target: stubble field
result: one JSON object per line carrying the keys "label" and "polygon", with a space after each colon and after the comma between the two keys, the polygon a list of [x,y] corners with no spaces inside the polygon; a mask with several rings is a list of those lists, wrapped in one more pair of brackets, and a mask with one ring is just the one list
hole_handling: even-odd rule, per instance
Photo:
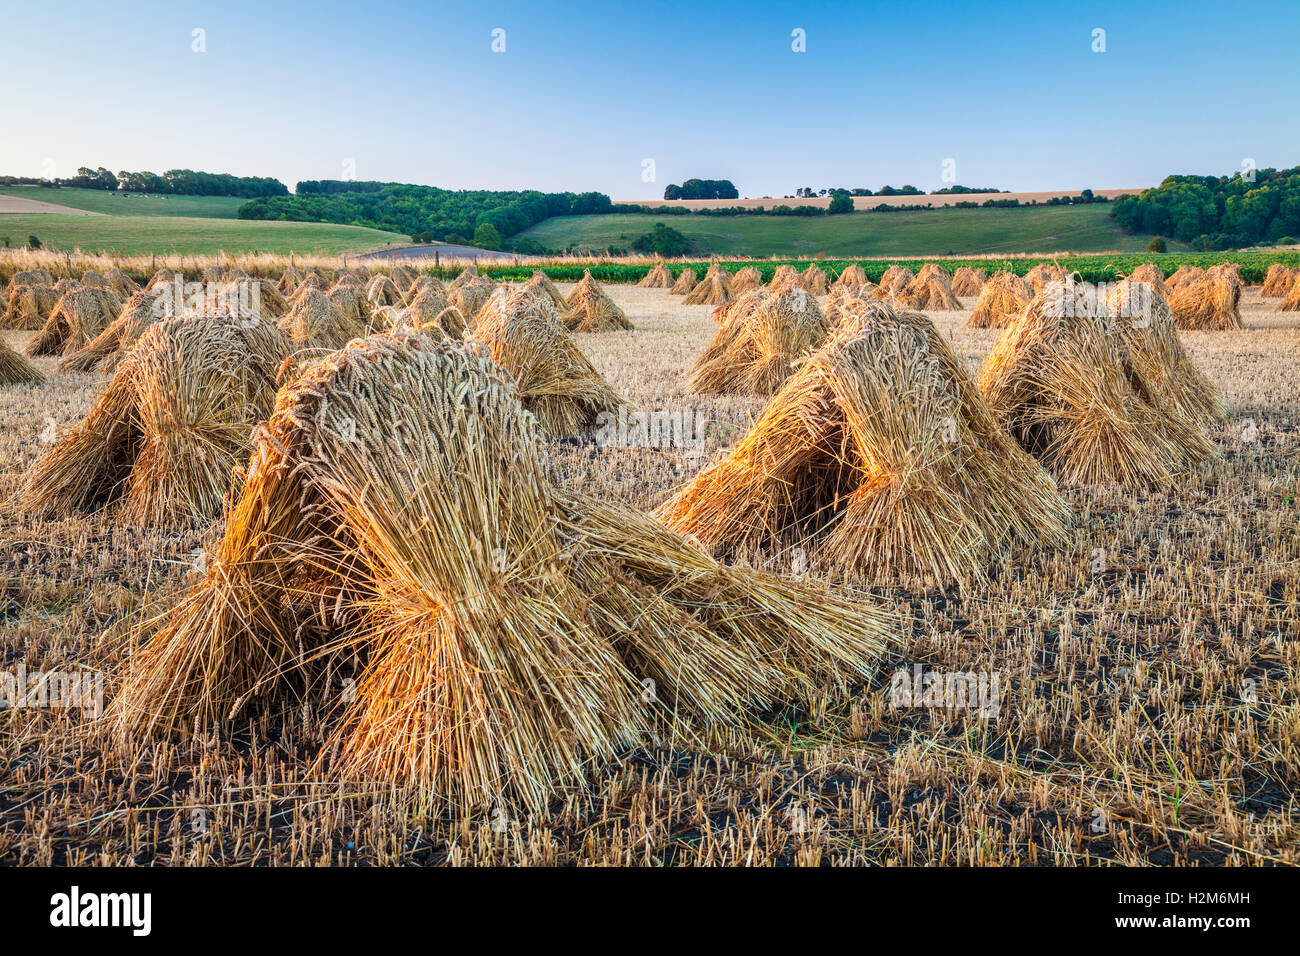
{"label": "stubble field", "polygon": [[[1191,356],[1225,395],[1229,420],[1214,435],[1221,457],[1172,488],[1141,493],[1068,489],[1075,520],[1067,547],[1020,554],[974,590],[855,589],[859,597],[894,609],[899,637],[875,679],[844,699],[768,715],[725,737],[651,740],[612,767],[592,768],[589,787],[555,803],[547,816],[513,818],[501,811],[461,820],[418,811],[409,796],[366,781],[323,781],[305,771],[325,735],[310,708],[261,717],[231,739],[192,738],[127,750],[103,744],[93,721],[76,712],[21,709],[0,716],[0,863],[144,863],[945,864],[1237,864],[1300,863],[1300,538],[1296,500],[1300,446],[1300,321],[1249,291],[1243,301],[1244,332],[1181,334]],[[187,580],[193,551],[218,532],[164,535],[95,518],[40,521],[0,506],[0,653],[6,669],[48,670],[80,662],[104,672],[110,698],[122,663],[104,633]],[[663,291],[607,286],[637,330],[575,337],[603,375],[641,410],[705,417],[708,458],[736,440],[763,405],[759,400],[702,398],[688,389],[689,368],[714,330],[708,306],[690,307]],[[82,417],[101,383],[100,376],[57,372],[45,358],[48,385],[0,390],[0,499],[8,500],[43,450],[51,418],[58,434]],[[649,509],[704,463],[677,450],[552,444],[561,483]],[[890,706],[889,681],[897,667],[997,674],[1003,692],[998,715]],[[964,329],[965,312],[930,313],[973,372],[1002,332]],[[796,572],[785,554],[743,554],[739,560],[783,573]],[[19,348],[32,333],[3,332],[6,342]]]}

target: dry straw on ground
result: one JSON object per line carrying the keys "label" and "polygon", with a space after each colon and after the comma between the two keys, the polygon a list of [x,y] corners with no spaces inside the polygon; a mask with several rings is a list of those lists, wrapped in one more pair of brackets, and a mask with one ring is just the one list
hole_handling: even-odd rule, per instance
{"label": "dry straw on ground", "polygon": [[470,264],[463,269],[450,283],[447,288],[448,292],[472,283],[478,282],[482,280],[476,265]]}
{"label": "dry straw on ground", "polygon": [[[568,305],[565,297],[547,274],[540,270],[536,270],[527,282],[524,287],[547,297],[562,315],[568,311]],[[603,287],[600,288],[603,294]]]}
{"label": "dry straw on ground", "polygon": [[[1202,429],[1206,416],[1191,409],[1206,400],[1192,394],[1199,386],[1175,363],[1182,352],[1170,350],[1171,319],[1155,315],[1163,300],[1153,296],[1150,314],[1115,316],[1093,286],[1069,281],[1052,285],[1035,299],[992,350],[979,372],[979,385],[1008,432],[1065,485],[1113,484],[1131,488],[1172,484],[1215,453]],[[1187,391],[1172,386],[1188,382]]]}
{"label": "dry straw on ground", "polygon": [[1260,294],[1264,297],[1282,297],[1286,295],[1297,276],[1300,276],[1300,269],[1294,269],[1282,263],[1273,263],[1268,269]]}
{"label": "dry straw on ground", "polygon": [[145,285],[145,291],[153,291],[158,285],[173,284],[177,276],[173,270],[166,268],[162,268],[155,271]]}
{"label": "dry straw on ground", "polygon": [[140,290],[140,286],[118,267],[112,267],[105,274],[109,282],[109,288],[124,301]]}
{"label": "dry straw on ground", "polygon": [[1191,265],[1184,265],[1171,274],[1165,281],[1167,289],[1171,292],[1185,284],[1201,278],[1205,274],[1205,270],[1199,267]]}
{"label": "dry straw on ground", "polygon": [[738,270],[731,280],[731,292],[734,298],[746,292],[750,291],[763,285],[762,276],[758,269],[752,266],[745,266]]}
{"label": "dry straw on ground", "polygon": [[770,291],[777,294],[782,294],[794,288],[798,288],[800,284],[800,273],[790,265],[782,264],[775,269],[772,277],[767,286]]}
{"label": "dry straw on ground", "polygon": [[163,317],[163,310],[156,306],[162,291],[157,286],[151,291],[137,292],[128,299],[119,316],[90,341],[75,352],[64,358],[60,364],[61,370],[90,371],[98,367],[106,371],[113,371],[121,357],[131,348],[145,331]]}
{"label": "dry straw on ground", "polygon": [[479,277],[460,283],[459,278],[447,287],[447,300],[457,308],[472,328],[480,313],[497,287],[487,280]]}
{"label": "dry straw on ground", "polygon": [[731,289],[730,275],[716,263],[709,267],[704,277],[686,296],[683,303],[691,305],[721,305],[731,301],[733,297]]}
{"label": "dry straw on ground", "polygon": [[673,284],[673,278],[667,265],[661,263],[651,268],[643,278],[637,283],[638,287],[647,288],[655,288],[670,289]]}
{"label": "dry straw on ground", "polygon": [[833,285],[827,297],[824,312],[829,330],[834,330],[847,319],[859,313],[869,302],[877,301],[870,297],[871,286],[856,288]]}
{"label": "dry straw on ground", "polygon": [[813,295],[820,296],[827,294],[829,282],[826,272],[813,264],[809,265],[800,275],[799,282],[800,288]]}
{"label": "dry straw on ground", "polygon": [[327,297],[343,316],[346,323],[358,328],[364,328],[369,322],[371,309],[369,300],[365,298],[364,290],[353,281],[338,283],[327,293]]}
{"label": "dry straw on ground", "polygon": [[392,269],[389,276],[401,292],[405,293],[414,282],[420,277],[420,273],[415,269],[404,264],[399,264]]}
{"label": "dry straw on ground", "polygon": [[1111,288],[1106,301],[1113,327],[1122,338],[1126,350],[1125,360],[1135,373],[1130,379],[1148,403],[1173,406],[1178,414],[1204,427],[1223,422],[1226,410],[1224,401],[1205,375],[1194,363],[1183,348],[1174,318],[1166,299],[1155,286],[1139,281],[1136,269],[1133,276]]}
{"label": "dry straw on ground", "polygon": [[1143,263],[1135,268],[1125,278],[1130,282],[1145,285],[1157,292],[1163,297],[1167,297],[1170,291],[1165,282],[1165,278],[1161,269],[1153,263]]}
{"label": "dry straw on ground", "polygon": [[859,308],[771,399],[756,423],[726,458],[709,466],[660,508],[658,514],[672,527],[713,547],[755,547],[770,552],[795,547],[821,565],[875,580],[968,582],[982,577],[989,562],[1017,547],[1059,542],[1067,512],[1050,478],[1003,434],[960,361],[926,316],[858,297]]}
{"label": "dry straw on ground", "polygon": [[81,286],[62,295],[39,332],[28,345],[27,354],[31,356],[70,355],[86,345],[115,320],[123,308],[123,303],[109,290]]}
{"label": "dry straw on ground", "polygon": [[691,384],[694,391],[716,394],[736,393],[766,397],[772,395],[792,372],[801,359],[823,344],[829,326],[813,295],[797,287],[780,294],[761,288],[745,294],[715,311],[720,326],[693,368]]}
{"label": "dry straw on ground", "polygon": [[1284,312],[1300,311],[1300,270],[1297,270],[1294,278],[1284,296],[1282,300],[1278,305],[1275,311]]}
{"label": "dry straw on ground", "polygon": [[269,281],[255,280],[250,280],[257,290],[256,294],[259,305],[259,314],[263,317],[270,319],[278,319],[287,313],[289,309],[289,302],[279,290],[277,285]]}
{"label": "dry straw on ground", "polygon": [[899,301],[908,308],[922,311],[935,310],[956,311],[963,307],[952,291],[950,278],[947,272],[937,265],[931,263],[924,266],[898,297]]}
{"label": "dry straw on ground", "polygon": [[[106,718],[122,740],[137,743],[158,733],[235,731],[260,710],[311,705],[328,727],[316,767],[329,778],[413,787],[425,808],[442,811],[510,807],[540,812],[563,788],[586,783],[590,770],[670,723],[737,725],[749,711],[805,695],[819,685],[843,687],[870,674],[888,636],[886,616],[872,605],[847,602],[824,589],[725,567],[642,514],[554,488],[535,420],[523,411],[501,370],[481,356],[410,333],[361,339],[314,366],[278,395],[275,413],[259,435],[249,474],[207,572],[169,611],[151,620]],[[356,674],[356,694],[338,694],[342,674]]]}
{"label": "dry straw on ground", "polygon": [[0,320],[0,328],[28,331],[39,330],[45,323],[59,301],[60,294],[52,284],[16,284],[11,283],[7,290],[3,316]]}
{"label": "dry straw on ground", "polygon": [[985,270],[968,267],[959,267],[953,275],[952,284],[952,292],[958,296],[974,296],[979,295],[986,280]]}
{"label": "dry straw on ground", "polygon": [[401,295],[399,304],[408,305],[419,295],[426,290],[435,292],[445,297],[449,294],[449,287],[432,275],[420,275],[409,284]]}
{"label": "dry straw on ground", "polygon": [[1057,264],[1040,263],[1027,271],[1024,277],[1025,281],[1036,295],[1042,291],[1049,283],[1067,280],[1067,272]]}
{"label": "dry straw on ground", "polygon": [[289,351],[289,341],[274,326],[262,320],[215,316],[167,319],[149,327],[119,365],[117,371],[82,422],[50,449],[31,472],[19,497],[20,508],[53,517],[73,510],[94,511],[113,505],[118,521],[146,524],[203,524],[218,516],[235,468],[248,451],[252,426],[269,415],[276,388],[276,376]]}
{"label": "dry straw on ground", "polygon": [[41,268],[26,270],[18,270],[11,277],[6,285],[5,291],[6,295],[13,291],[16,287],[27,285],[52,285],[55,281],[52,274],[47,269]]}
{"label": "dry straw on ground", "polygon": [[302,272],[291,265],[284,269],[279,280],[278,285],[279,291],[286,296],[291,296],[302,282],[304,277]]}
{"label": "dry straw on ground", "polygon": [[632,325],[621,308],[609,297],[599,282],[593,278],[589,271],[584,271],[583,278],[574,286],[563,300],[562,319],[570,331],[589,333],[633,329]]}
{"label": "dry straw on ground", "polygon": [[873,299],[896,301],[901,297],[916,277],[910,269],[896,265],[890,265],[884,272],[878,285],[870,294]]}
{"label": "dry straw on ground", "polygon": [[544,432],[553,437],[577,437],[593,425],[602,412],[613,413],[626,404],[598,372],[566,332],[550,299],[522,287],[506,294],[504,288],[490,299],[474,328],[474,338],[485,344],[492,359],[511,373],[522,405],[536,416]]}
{"label": "dry straw on ground", "polygon": [[45,376],[22,355],[9,347],[4,341],[0,338],[0,386],[18,385],[22,384],[31,385],[42,384],[45,380]]}
{"label": "dry straw on ground", "polygon": [[853,291],[868,290],[874,286],[870,281],[862,267],[855,263],[845,268],[836,279],[831,288],[849,289]]}
{"label": "dry straw on ground", "polygon": [[373,307],[387,307],[402,304],[402,294],[390,277],[381,273],[371,278],[366,290],[366,296]]}
{"label": "dry straw on ground", "polygon": [[685,295],[689,293],[694,289],[698,282],[696,273],[693,269],[687,268],[680,273],[669,291],[672,295]]}
{"label": "dry straw on ground", "polygon": [[412,289],[418,291],[406,307],[396,310],[400,318],[400,322],[416,330],[428,330],[435,327],[454,340],[463,338],[469,325],[466,318],[457,306],[453,305],[443,292],[432,286],[421,287],[413,284]]}
{"label": "dry straw on ground", "polygon": [[343,346],[350,339],[364,333],[364,327],[353,321],[349,321],[325,293],[305,280],[291,298],[289,311],[277,322],[279,328],[290,336],[295,348],[332,351]]}
{"label": "dry straw on ground", "polygon": [[1168,301],[1178,327],[1182,329],[1205,331],[1231,331],[1243,328],[1239,307],[1242,290],[1242,284],[1235,269],[1214,266],[1198,277],[1182,283],[1171,292]]}
{"label": "dry straw on ground", "polygon": [[966,323],[968,328],[1002,328],[1014,321],[1024,310],[1033,298],[1033,293],[1024,279],[1009,271],[1002,271],[995,274],[984,283],[977,303]]}

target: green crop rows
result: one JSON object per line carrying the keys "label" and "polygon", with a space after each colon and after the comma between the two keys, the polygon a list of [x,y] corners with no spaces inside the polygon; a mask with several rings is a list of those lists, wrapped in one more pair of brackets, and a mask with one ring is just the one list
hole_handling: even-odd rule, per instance
{"label": "green crop rows", "polygon": [[[801,270],[812,264],[826,271],[832,279],[853,263],[860,265],[873,282],[878,280],[889,265],[896,264],[917,271],[927,262],[936,262],[950,272],[964,266],[985,270],[989,275],[1004,269],[1022,275],[1039,263],[1055,263],[1088,282],[1117,281],[1142,263],[1154,263],[1167,275],[1184,265],[1195,265],[1203,268],[1223,262],[1236,262],[1240,267],[1242,280],[1249,284],[1261,283],[1269,266],[1277,262],[1300,267],[1300,251],[1283,252],[1147,253],[1025,257],[1003,259],[930,259],[856,260],[850,259],[714,260],[731,273],[744,266],[752,266],[760,272],[764,282],[769,281],[778,266],[785,264]],[[645,276],[651,266],[610,263],[589,265],[543,265],[536,267],[556,281],[578,281],[586,270],[601,282],[633,283]],[[480,272],[496,280],[521,281],[530,277],[535,268],[521,265],[480,266]],[[701,276],[712,263],[707,260],[668,263],[675,278],[684,268],[692,268]],[[454,267],[439,267],[429,271],[444,277],[454,276],[460,269]]]}

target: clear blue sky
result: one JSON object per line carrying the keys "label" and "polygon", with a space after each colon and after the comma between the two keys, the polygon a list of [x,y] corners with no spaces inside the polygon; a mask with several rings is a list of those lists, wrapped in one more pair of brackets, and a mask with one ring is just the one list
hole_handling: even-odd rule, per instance
{"label": "clear blue sky", "polygon": [[[784,195],[801,186],[941,185],[942,162],[951,157],[959,183],[1019,190],[1153,185],[1169,172],[1230,173],[1248,156],[1262,167],[1299,165],[1300,2],[906,3],[421,3],[143,2],[110,4],[11,0],[0,7],[6,80],[0,90],[0,175],[72,174],[78,165],[156,171],[178,167],[296,180],[343,177],[345,160],[354,160],[356,177],[464,188],[597,189],[619,199],[650,198],[684,177],[730,178],[745,196]],[[1094,28],[1106,30],[1106,53],[1092,53]],[[805,30],[806,53],[793,53],[791,31]],[[642,182],[643,159],[655,160],[657,182]],[[493,29],[505,30],[505,53],[491,51]],[[206,53],[192,52],[195,28],[206,31]]]}

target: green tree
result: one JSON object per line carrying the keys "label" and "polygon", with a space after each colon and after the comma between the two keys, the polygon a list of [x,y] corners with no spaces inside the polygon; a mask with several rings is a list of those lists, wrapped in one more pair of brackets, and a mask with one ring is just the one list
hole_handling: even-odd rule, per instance
{"label": "green tree", "polygon": [[28,242],[28,247],[34,250],[42,248],[42,244],[39,238],[35,235],[29,235]]}
{"label": "green tree", "polygon": [[1147,247],[1147,252],[1160,253],[1165,253],[1167,250],[1167,245],[1164,239],[1159,236],[1155,236],[1150,242]]}
{"label": "green tree", "polygon": [[854,202],[850,195],[846,193],[837,193],[831,200],[826,211],[830,215],[854,212]]}
{"label": "green tree", "polygon": [[479,225],[474,231],[473,244],[477,247],[490,250],[498,250],[501,246],[501,235],[497,228],[491,223],[486,222]]}
{"label": "green tree", "polygon": [[641,252],[651,252],[668,258],[686,254],[690,248],[690,242],[684,234],[662,223],[656,223],[652,232],[642,235],[633,241],[632,248]]}

